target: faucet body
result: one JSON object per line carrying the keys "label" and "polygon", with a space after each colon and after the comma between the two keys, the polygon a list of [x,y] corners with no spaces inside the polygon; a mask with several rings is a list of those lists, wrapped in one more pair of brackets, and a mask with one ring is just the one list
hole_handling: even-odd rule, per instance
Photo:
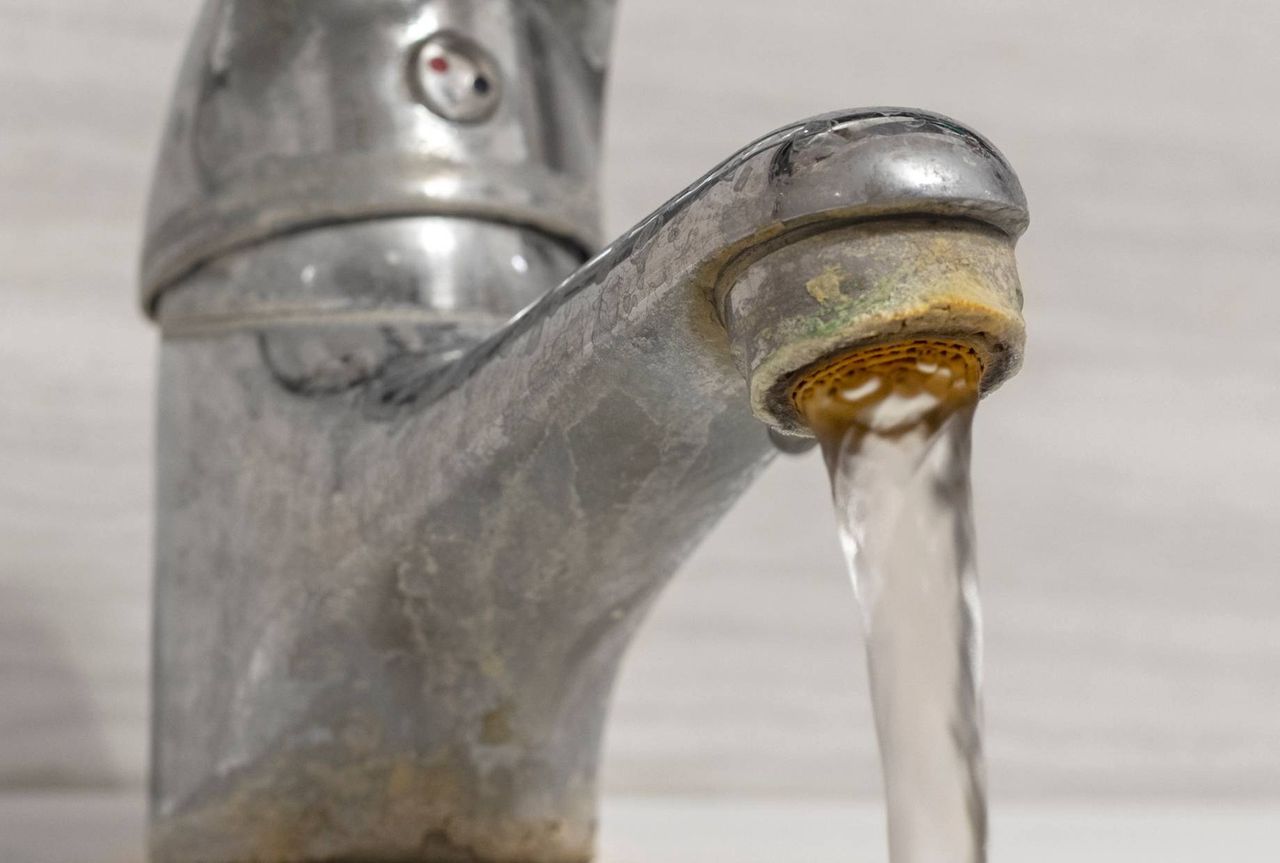
{"label": "faucet body", "polygon": [[[1010,255],[1027,217],[1017,178],[988,143],[943,117],[891,108],[831,114],[783,128],[744,148],[586,263],[597,238],[595,178],[610,4],[553,0],[228,1],[207,3],[182,74],[157,174],[143,272],[143,305],[161,326],[151,851],[154,861],[410,860],[575,863],[591,857],[598,756],[610,689],[623,651],[663,584],[772,455],[765,423],[791,434],[802,431],[773,395],[800,368],[852,342],[889,338],[899,326],[885,311],[927,269],[944,288],[913,300],[931,328],[969,284],[983,282],[982,304],[1015,314],[1020,298]],[[988,347],[990,386],[1015,369],[1022,334],[979,317],[959,325]],[[817,301],[880,291],[878,304]],[[838,289],[815,296],[815,274]]]}

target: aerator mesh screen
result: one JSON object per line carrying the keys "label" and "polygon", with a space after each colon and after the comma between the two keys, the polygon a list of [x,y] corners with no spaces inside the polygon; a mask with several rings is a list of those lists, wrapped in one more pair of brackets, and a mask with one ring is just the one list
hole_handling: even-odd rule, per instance
{"label": "aerator mesh screen", "polygon": [[953,339],[930,338],[913,338],[860,348],[820,361],[801,372],[790,388],[790,398],[799,415],[812,420],[817,412],[829,413],[834,407],[855,414],[868,402],[882,397],[885,389],[866,386],[873,380],[886,382],[898,391],[927,390],[943,401],[970,399],[977,391],[982,378],[983,366],[981,355],[971,344]]}

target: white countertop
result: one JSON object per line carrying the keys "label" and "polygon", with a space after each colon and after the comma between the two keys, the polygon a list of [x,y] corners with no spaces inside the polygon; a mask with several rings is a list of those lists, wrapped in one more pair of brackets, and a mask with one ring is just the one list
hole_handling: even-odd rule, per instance
{"label": "white countertop", "polygon": [[[816,863],[853,861],[883,863],[885,856],[880,811],[874,803],[846,804],[830,801],[788,801],[640,797],[606,800],[602,819],[600,863]],[[1050,804],[995,806],[992,817],[993,863],[1029,861],[1036,863],[1273,863],[1280,858],[1280,803],[1249,804]],[[0,794],[0,860],[4,863],[137,863],[142,860],[143,801],[136,794]]]}

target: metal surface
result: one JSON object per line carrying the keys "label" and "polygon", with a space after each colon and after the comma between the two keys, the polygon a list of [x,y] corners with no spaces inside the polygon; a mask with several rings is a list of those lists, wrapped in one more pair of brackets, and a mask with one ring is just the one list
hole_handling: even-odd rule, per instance
{"label": "metal surface", "polygon": [[302,324],[319,321],[412,322],[473,330],[477,339],[487,336],[574,271],[580,262],[577,254],[546,235],[500,224],[435,216],[419,216],[329,225],[275,239],[268,254],[226,255],[198,270],[162,301],[166,332],[175,335],[214,332],[252,324]]}
{"label": "metal surface", "polygon": [[[156,859],[179,860],[199,849],[211,859],[325,859],[358,852],[429,859],[576,860],[589,856],[596,761],[609,688],[620,653],[653,597],[683,557],[763,464],[772,448],[752,413],[711,298],[717,285],[747,257],[858,217],[865,202],[878,218],[885,204],[859,201],[839,179],[853,175],[860,129],[877,129],[893,116],[918,126],[917,115],[880,111],[825,117],[772,134],[724,163],[478,347],[442,366],[399,299],[368,278],[326,286],[326,303],[304,325],[278,316],[279,300],[245,289],[246,274],[296,271],[306,236],[237,253],[167,295],[159,314],[167,335],[162,357],[160,525],[157,542]],[[817,147],[827,154],[822,161],[789,163],[786,154]],[[369,357],[351,377],[335,375],[360,348]],[[964,200],[936,198],[939,211],[966,209]],[[325,243],[340,249],[343,227]]]}
{"label": "metal surface", "polygon": [[[590,251],[599,244],[597,177],[601,102],[611,4],[509,0],[317,0],[283,3],[254,0],[208,0],[197,26],[175,93],[153,185],[141,276],[143,306],[150,311],[158,294],[201,264],[227,251],[305,227],[336,221],[417,214],[461,215],[531,227]],[[501,72],[503,94],[486,120],[459,124],[438,115],[419,101],[411,60],[416,45],[440,30],[462,35],[483,47]]]}
{"label": "metal surface", "polygon": [[[784,427],[788,419],[747,394],[783,385],[816,343],[781,325],[802,317],[822,321],[826,347],[865,339],[864,318],[829,316],[792,270],[823,257],[881,259],[857,239],[868,232],[906,239],[882,265],[905,266],[920,224],[1010,248],[1027,215],[1009,166],[979,137],[941,117],[890,108],[821,116],[774,132],[730,158],[553,288],[578,260],[562,235],[538,233],[538,220],[461,218],[423,213],[358,221],[358,209],[320,226],[296,221],[242,243],[215,220],[221,240],[189,248],[153,231],[160,257],[200,248],[178,281],[145,286],[164,334],[160,380],[152,854],[155,861],[398,860],[567,863],[591,856],[599,746],[610,689],[622,652],[659,589],[774,451],[760,418]],[[294,36],[357,6],[389,15],[375,42],[404,48],[423,38],[406,3],[231,4],[234,35],[274,22],[283,45],[344,44],[338,34]],[[603,68],[590,54],[608,4],[528,3],[528,20],[560,22],[556,45],[588,71]],[[172,201],[197,214],[217,212],[223,187],[194,188],[162,161],[154,224],[171,225]],[[274,124],[273,147],[312,127],[309,116],[264,118],[248,103],[202,132]],[[573,106],[553,97],[543,108],[580,114],[543,123],[589,136],[555,151],[593,154],[597,102]],[[456,123],[441,138],[482,175],[494,150],[467,151]],[[329,164],[286,156],[313,188],[330,188]],[[390,152],[430,144],[386,126],[369,138]],[[916,295],[892,291],[875,299],[885,314],[915,307]],[[511,95],[534,85],[521,77],[539,64],[503,68]],[[249,209],[268,206],[256,189],[237,178]],[[475,4],[510,24],[515,6]],[[501,124],[512,103],[506,94],[489,122]],[[370,82],[391,81],[386,70],[361,72]],[[973,278],[1004,278],[972,266]],[[258,209],[243,224],[267,224]]]}

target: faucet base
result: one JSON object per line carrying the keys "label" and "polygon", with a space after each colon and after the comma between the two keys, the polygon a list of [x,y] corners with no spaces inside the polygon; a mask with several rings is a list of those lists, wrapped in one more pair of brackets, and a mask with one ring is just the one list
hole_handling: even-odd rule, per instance
{"label": "faucet base", "polygon": [[[324,327],[282,324],[166,337],[161,353],[153,746],[152,859],[155,863],[378,861],[578,863],[591,857],[602,728],[619,659],[653,600],[691,548],[745,488],[771,453],[763,430],[747,409],[727,358],[708,352],[671,365],[667,348],[647,357],[625,338],[613,359],[603,336],[586,371],[600,370],[599,381],[584,382],[557,360],[523,401],[507,398],[512,366],[496,360],[470,385],[431,405],[383,397],[418,360],[400,353],[340,386],[299,385],[305,360],[328,381],[352,345],[378,343],[381,328],[341,322]],[[699,400],[670,398],[688,380],[703,386]],[[280,343],[298,363],[282,374]]]}
{"label": "faucet base", "polygon": [[175,816],[155,818],[151,833],[152,863],[192,863],[197,860],[224,863],[311,863],[317,861],[448,863],[586,863],[592,856],[594,792],[584,787],[576,798],[547,800],[545,811],[485,812],[469,769],[460,769],[447,755],[434,761],[402,754],[363,752],[360,742],[299,750],[244,771],[231,794]]}

